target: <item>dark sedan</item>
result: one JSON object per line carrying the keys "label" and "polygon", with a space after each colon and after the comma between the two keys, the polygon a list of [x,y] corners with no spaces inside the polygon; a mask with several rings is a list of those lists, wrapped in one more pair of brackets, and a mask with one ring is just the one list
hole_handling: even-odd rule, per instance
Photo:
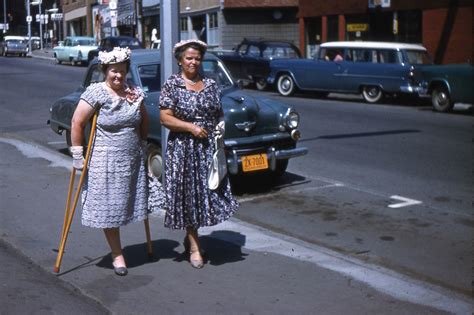
{"label": "dark sedan", "polygon": [[[279,102],[264,98],[253,97],[245,93],[237,87],[229,73],[220,60],[211,54],[207,54],[202,65],[203,75],[213,78],[220,86],[223,92],[222,100],[226,125],[225,142],[225,148],[229,173],[233,175],[247,173],[261,172],[265,174],[282,175],[286,170],[290,158],[307,154],[307,148],[297,148],[297,142],[300,136],[298,128],[299,122],[299,115],[295,110]],[[148,161],[149,167],[155,175],[159,177],[161,173],[161,129],[159,117],[159,98],[161,85],[160,74],[160,52],[156,50],[135,50],[132,54],[130,71],[128,77],[130,81],[139,86],[148,94],[145,101],[150,118]],[[70,129],[72,116],[81,94],[87,86],[94,82],[100,82],[105,79],[96,59],[90,65],[83,84],[78,90],[56,101],[51,108],[50,125],[53,130],[59,134],[66,130],[66,140],[70,146]]]}
{"label": "dark sedan", "polygon": [[245,85],[254,83],[258,90],[264,90],[267,86],[267,78],[270,73],[270,60],[279,59],[300,58],[301,54],[298,48],[290,42],[270,40],[256,40],[244,39],[238,46],[231,51],[213,51],[214,54],[219,57],[230,70],[234,78],[241,81]]}
{"label": "dark sedan", "polygon": [[133,37],[127,36],[108,36],[101,40],[97,49],[91,50],[88,55],[88,62],[92,61],[94,58],[98,56],[99,51],[111,51],[115,47],[128,47],[131,49],[138,49],[142,48],[141,42],[137,39]]}

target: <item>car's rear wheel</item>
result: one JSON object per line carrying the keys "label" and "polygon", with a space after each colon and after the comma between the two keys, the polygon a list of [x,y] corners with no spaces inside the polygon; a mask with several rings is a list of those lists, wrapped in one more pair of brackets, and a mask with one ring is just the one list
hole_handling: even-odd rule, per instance
{"label": "car's rear wheel", "polygon": [[265,78],[259,78],[255,80],[255,85],[257,89],[257,90],[262,91],[266,90],[267,86],[267,82],[266,82]]}
{"label": "car's rear wheel", "polygon": [[369,103],[375,103],[381,100],[383,93],[379,86],[363,86],[362,90],[362,94],[365,101]]}
{"label": "car's rear wheel", "polygon": [[147,147],[147,169],[149,173],[150,173],[159,180],[161,181],[162,175],[162,167],[163,163],[162,154],[161,148],[157,145],[153,143],[149,143]]}
{"label": "car's rear wheel", "polygon": [[280,94],[284,96],[288,96],[292,95],[295,91],[296,88],[295,83],[292,77],[288,74],[283,74],[278,78],[277,85],[277,89]]}
{"label": "car's rear wheel", "polygon": [[451,111],[454,105],[450,97],[449,92],[445,86],[440,85],[435,87],[434,88],[431,94],[432,104],[434,109],[439,112],[446,112]]}

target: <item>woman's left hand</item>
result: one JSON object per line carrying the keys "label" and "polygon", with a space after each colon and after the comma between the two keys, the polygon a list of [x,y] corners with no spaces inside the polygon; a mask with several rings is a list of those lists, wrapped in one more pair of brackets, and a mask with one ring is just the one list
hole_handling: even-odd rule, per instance
{"label": "woman's left hand", "polygon": [[203,128],[199,126],[195,125],[194,124],[191,130],[191,134],[192,133],[194,137],[201,138],[206,138],[208,135],[207,131]]}

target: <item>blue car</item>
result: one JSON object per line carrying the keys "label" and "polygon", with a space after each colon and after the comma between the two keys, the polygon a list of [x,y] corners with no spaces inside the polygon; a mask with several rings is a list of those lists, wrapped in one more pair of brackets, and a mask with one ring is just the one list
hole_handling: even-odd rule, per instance
{"label": "blue car", "polygon": [[420,88],[414,78],[414,67],[432,63],[426,49],[422,45],[395,43],[373,42],[329,42],[321,45],[317,53],[313,59],[297,59],[275,60],[270,63],[271,72],[267,82],[276,86],[279,93],[284,96],[290,96],[296,91],[315,91],[326,96],[329,92],[346,93],[360,93],[368,103],[375,103],[380,101],[385,94],[398,94],[403,93],[418,94]]}

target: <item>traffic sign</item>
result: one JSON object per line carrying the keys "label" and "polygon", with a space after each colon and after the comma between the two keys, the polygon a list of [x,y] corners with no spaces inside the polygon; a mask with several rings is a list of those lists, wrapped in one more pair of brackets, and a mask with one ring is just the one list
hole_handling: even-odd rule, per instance
{"label": "traffic sign", "polygon": [[109,9],[112,10],[116,10],[117,8],[117,1],[115,0],[110,0],[109,5]]}

